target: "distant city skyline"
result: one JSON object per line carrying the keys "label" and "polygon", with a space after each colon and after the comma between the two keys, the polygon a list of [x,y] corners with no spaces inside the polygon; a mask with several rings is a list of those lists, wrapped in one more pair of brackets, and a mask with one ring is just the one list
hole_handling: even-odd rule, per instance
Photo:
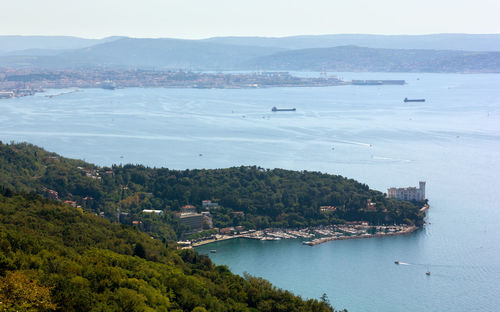
{"label": "distant city skyline", "polygon": [[126,0],[69,0],[15,0],[0,3],[0,35],[56,35],[75,36],[87,38],[101,38],[111,36],[124,36],[157,38],[161,37],[197,39],[219,36],[252,36],[279,37],[299,35],[334,34],[376,34],[391,35],[404,34],[411,35],[445,33],[491,34],[500,32],[500,20],[497,15],[500,10],[500,1],[494,0],[459,1],[445,0],[436,1],[426,0],[410,0],[406,1],[388,0],[371,1],[367,0],[312,0],[308,1],[296,0],[260,0],[248,1],[226,0],[144,0],[140,1]]}

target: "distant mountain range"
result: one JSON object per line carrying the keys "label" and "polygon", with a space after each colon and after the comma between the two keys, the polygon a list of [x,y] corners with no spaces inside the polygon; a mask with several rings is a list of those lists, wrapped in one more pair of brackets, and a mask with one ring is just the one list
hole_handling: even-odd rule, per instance
{"label": "distant mountain range", "polygon": [[0,65],[16,67],[23,66],[33,66],[49,68],[64,68],[93,67],[122,68],[173,69],[216,70],[237,68],[242,63],[251,59],[284,51],[286,49],[271,47],[261,47],[213,43],[197,40],[167,39],[151,39],[122,38],[78,49],[61,50],[57,53],[45,53],[49,50],[42,49],[34,52],[45,52],[29,55],[25,49],[19,53],[11,52],[0,56]]}
{"label": "distant mountain range", "polygon": [[109,37],[101,39],[89,39],[67,36],[0,36],[0,53],[16,55],[25,55],[23,50],[34,51],[34,52],[39,51],[51,50],[56,52],[60,52],[60,50],[74,49],[78,49],[87,47],[111,41],[117,40],[124,37]]}
{"label": "distant mountain range", "polygon": [[447,50],[385,49],[365,48],[354,46],[343,46],[339,47],[292,50],[256,58],[241,66],[252,69],[265,68],[269,70],[299,70],[322,71],[334,71],[407,72],[500,72],[500,52],[476,52]]}
{"label": "distant mountain range", "polygon": [[112,37],[101,39],[85,39],[73,37],[36,37],[0,36],[0,67],[38,67],[50,69],[79,68],[124,68],[190,70],[281,70],[342,71],[455,72],[500,72],[500,40],[500,35],[439,34],[420,36],[340,35],[302,36],[275,38],[249,37],[221,37],[199,40],[167,39],[143,39],[120,37]]}
{"label": "distant mountain range", "polygon": [[340,46],[353,45],[363,47],[393,49],[420,49],[443,50],[486,51],[500,51],[500,34],[443,34],[421,35],[380,35],[358,34],[337,34],[333,35],[317,35],[295,36],[277,38],[263,37],[218,37],[207,39],[204,41],[219,43],[238,45],[245,45],[269,47],[276,47],[288,49],[326,48]]}

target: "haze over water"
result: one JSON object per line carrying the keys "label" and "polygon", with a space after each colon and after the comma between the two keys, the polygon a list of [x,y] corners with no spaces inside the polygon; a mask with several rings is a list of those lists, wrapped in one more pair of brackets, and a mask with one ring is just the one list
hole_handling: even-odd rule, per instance
{"label": "haze over water", "polygon": [[[30,97],[0,101],[0,141],[27,141],[68,157],[78,158],[101,165],[117,163],[138,163],[151,166],[175,168],[213,168],[247,165],[328,172],[353,178],[385,192],[388,186],[417,186],[419,180],[427,181],[427,194],[431,207],[425,228],[408,236],[330,242],[313,247],[303,246],[300,240],[269,242],[234,240],[198,248],[202,254],[217,248],[217,254],[209,254],[216,264],[226,264],[236,273],[246,272],[268,279],[276,285],[306,297],[318,298],[325,292],[336,308],[346,308],[352,311],[496,311],[500,305],[500,226],[500,75],[346,73],[339,75],[346,79],[406,79],[406,86],[344,86],[321,88],[284,88],[229,90],[191,89],[121,89],[113,91],[90,89],[49,98],[43,93]],[[296,112],[271,113],[272,106],[280,108],[297,108]],[[405,98],[427,98],[425,103],[402,103]],[[49,94],[57,94],[68,90],[50,90]],[[409,265],[394,265],[396,259]]]}

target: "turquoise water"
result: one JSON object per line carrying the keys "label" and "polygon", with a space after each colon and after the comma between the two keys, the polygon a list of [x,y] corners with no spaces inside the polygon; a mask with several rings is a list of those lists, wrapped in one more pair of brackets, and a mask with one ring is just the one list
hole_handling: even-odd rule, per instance
{"label": "turquoise water", "polygon": [[[500,75],[343,73],[345,79],[406,79],[406,86],[350,86],[319,88],[285,88],[234,90],[180,89],[122,89],[114,91],[91,89],[50,98],[41,94],[31,97],[0,101],[0,141],[28,141],[65,156],[79,158],[102,165],[117,163],[135,163],[173,168],[213,168],[244,165],[258,165],[268,168],[276,167],[300,170],[317,170],[352,177],[382,192],[392,186],[416,186],[419,180],[427,180],[427,193],[431,206],[426,227],[409,236],[331,242],[313,247],[301,245],[300,240],[269,242],[242,240],[227,241],[199,248],[199,252],[206,253],[218,264],[226,264],[236,273],[248,272],[269,279],[273,283],[303,296],[317,298],[325,292],[335,306],[355,311],[497,311],[500,306],[500,122]],[[298,108],[294,113],[271,113],[272,106]],[[403,97],[428,99],[425,103],[402,103]],[[396,259],[410,265],[394,265]],[[209,249],[217,249],[217,253],[209,254]]]}

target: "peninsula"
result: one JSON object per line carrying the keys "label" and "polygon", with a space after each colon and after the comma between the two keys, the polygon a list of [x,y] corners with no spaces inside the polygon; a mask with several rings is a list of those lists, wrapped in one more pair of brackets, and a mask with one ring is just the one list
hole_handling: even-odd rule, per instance
{"label": "peninsula", "polygon": [[[243,166],[224,169],[200,170],[172,170],[164,168],[153,169],[138,165],[99,167],[80,160],[68,159],[29,144],[0,144],[0,185],[19,191],[34,192],[73,207],[94,213],[109,220],[136,227],[152,236],[165,241],[193,240],[209,238],[214,235],[249,234],[264,231],[266,237],[277,237],[270,229],[278,229],[296,237],[305,229],[315,235],[324,228],[349,234],[348,226],[387,226],[371,229],[355,229],[361,234],[385,233],[394,224],[420,227],[424,222],[425,211],[420,208],[426,204],[426,200],[406,201],[387,197],[384,193],[372,190],[366,185],[345,177],[317,172],[266,169],[254,166]],[[295,229],[300,232],[291,233],[285,229]]]}
{"label": "peninsula", "polygon": [[[138,165],[99,167],[80,160],[69,159],[26,143],[4,144],[0,142],[0,245],[3,274],[7,276],[0,281],[34,294],[34,302],[47,311],[57,307],[63,310],[72,310],[77,306],[87,311],[96,306],[104,308],[111,303],[116,305],[118,310],[127,310],[130,305],[143,309],[183,311],[229,310],[250,308],[257,311],[276,311],[273,307],[280,304],[282,311],[335,311],[327,302],[312,299],[304,300],[274,287],[266,281],[248,275],[241,277],[231,274],[227,267],[214,265],[208,257],[183,248],[183,239],[198,245],[216,240],[235,238],[270,240],[301,238],[313,245],[330,240],[407,234],[422,225],[425,214],[420,202],[411,202],[388,198],[384,194],[356,181],[339,176],[315,172],[270,169],[248,166],[210,170],[172,170],[164,168],[153,169]],[[19,301],[12,301],[0,291],[0,300],[14,306]]]}

